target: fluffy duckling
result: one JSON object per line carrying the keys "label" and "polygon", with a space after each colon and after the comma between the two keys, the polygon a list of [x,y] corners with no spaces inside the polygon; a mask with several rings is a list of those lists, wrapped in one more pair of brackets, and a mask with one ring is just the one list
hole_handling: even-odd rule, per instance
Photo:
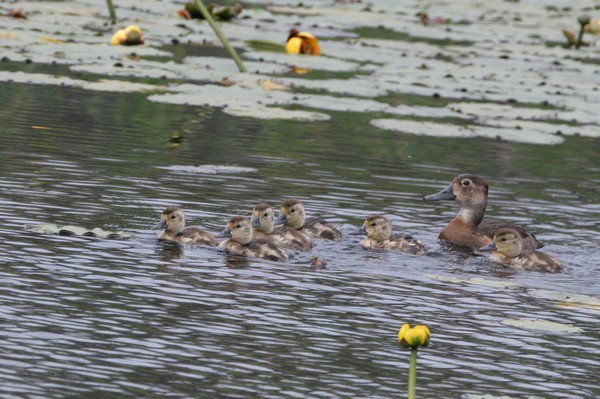
{"label": "fluffy duckling", "polygon": [[313,246],[313,238],[309,235],[303,234],[299,231],[285,226],[280,226],[275,228],[274,223],[275,221],[273,209],[266,203],[259,203],[253,210],[251,220],[251,224],[253,228],[253,237],[273,241],[276,245],[290,248],[298,250],[310,250]]}
{"label": "fluffy duckling", "polygon": [[392,226],[389,220],[384,215],[372,215],[367,217],[362,226],[356,234],[366,234],[367,238],[363,239],[360,243],[364,249],[387,249],[396,250],[416,255],[421,255],[425,254],[426,250],[425,246],[419,241],[415,239],[410,235],[392,234]]}
{"label": "fluffy duckling", "polygon": [[337,241],[341,240],[342,235],[339,230],[327,223],[315,217],[309,218],[305,218],[305,210],[302,202],[296,199],[287,199],[282,203],[280,215],[274,225],[283,225],[302,232],[317,238]]}
{"label": "fluffy duckling", "polygon": [[197,227],[185,227],[185,217],[182,209],[175,207],[169,207],[164,210],[161,215],[161,220],[159,223],[158,228],[162,228],[163,230],[157,237],[158,239],[175,242],[184,243],[194,243],[212,246],[217,246],[218,242],[217,238],[211,234]]}
{"label": "fluffy duckling", "polygon": [[513,268],[528,271],[547,272],[554,273],[562,271],[562,263],[553,257],[544,253],[531,249],[525,247],[523,238],[517,230],[508,228],[500,229],[495,235],[493,242],[481,248],[482,251],[493,251],[490,256],[491,261]]}
{"label": "fluffy duckling", "polygon": [[458,214],[444,228],[439,235],[439,239],[458,246],[467,247],[475,250],[492,242],[494,236],[501,228],[511,228],[517,230],[520,236],[524,241],[523,245],[527,248],[534,249],[540,248],[544,245],[538,241],[535,236],[524,229],[509,223],[497,220],[483,220],[486,210],[489,187],[485,180],[476,175],[463,174],[454,178],[451,184],[441,191],[435,194],[425,196],[423,200],[427,201],[456,200],[461,205]]}
{"label": "fluffy duckling", "polygon": [[235,216],[229,220],[221,236],[229,238],[219,244],[228,254],[265,259],[275,261],[284,261],[288,260],[287,255],[273,243],[264,239],[253,239],[253,234],[251,224],[249,220],[241,216]]}

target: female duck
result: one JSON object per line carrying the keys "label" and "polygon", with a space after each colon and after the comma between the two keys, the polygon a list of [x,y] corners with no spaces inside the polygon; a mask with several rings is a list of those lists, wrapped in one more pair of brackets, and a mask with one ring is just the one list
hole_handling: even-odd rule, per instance
{"label": "female duck", "polygon": [[259,203],[253,210],[251,220],[251,224],[253,228],[253,237],[273,241],[276,245],[290,248],[298,250],[310,250],[313,246],[313,238],[309,235],[303,234],[299,231],[285,226],[274,227],[274,213],[272,208],[266,203]]}
{"label": "female duck", "polygon": [[385,249],[396,250],[416,255],[423,255],[426,251],[425,246],[419,241],[408,235],[392,234],[392,226],[388,219],[382,215],[370,215],[364,222],[362,226],[356,234],[366,234],[367,238],[363,239],[360,243],[364,249]]}
{"label": "female duck", "polygon": [[457,215],[439,234],[439,239],[458,246],[467,247],[475,250],[490,243],[497,232],[503,228],[510,228],[515,229],[523,240],[524,247],[532,249],[542,248],[543,244],[538,241],[534,235],[519,227],[508,223],[496,220],[490,220],[482,221],[486,210],[488,193],[488,186],[484,179],[474,175],[463,174],[456,177],[449,186],[437,193],[423,197],[425,201],[457,200],[461,207]]}
{"label": "female duck", "polygon": [[342,235],[339,230],[327,223],[317,218],[305,218],[305,210],[302,202],[296,199],[287,199],[282,203],[280,217],[275,221],[275,225],[283,225],[299,231],[317,238],[337,241],[341,240]]}
{"label": "female duck", "polygon": [[211,234],[197,227],[185,227],[185,217],[182,209],[175,207],[169,207],[162,212],[160,221],[158,227],[164,229],[157,237],[158,239],[175,242],[184,243],[194,243],[212,246],[218,246],[218,240]]}
{"label": "female duck", "polygon": [[221,236],[229,238],[219,244],[228,254],[265,259],[275,261],[285,261],[289,259],[283,251],[270,241],[262,239],[253,239],[252,228],[249,220],[241,216],[235,216],[229,220]]}
{"label": "female duck", "polygon": [[524,240],[516,229],[505,228],[499,230],[494,237],[493,242],[479,249],[483,251],[493,251],[490,256],[491,261],[516,269],[529,271],[548,272],[553,273],[562,271],[562,263],[553,257],[544,253],[530,249],[524,248]]}

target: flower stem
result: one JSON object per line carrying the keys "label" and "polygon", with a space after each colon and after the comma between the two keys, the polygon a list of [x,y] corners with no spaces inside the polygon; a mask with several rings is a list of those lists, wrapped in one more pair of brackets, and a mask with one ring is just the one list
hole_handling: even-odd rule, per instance
{"label": "flower stem", "polygon": [[416,399],[416,376],[417,354],[417,347],[413,347],[411,350],[410,364],[409,369],[408,393],[408,399]]}
{"label": "flower stem", "polygon": [[112,1],[113,0],[106,0],[107,5],[109,13],[111,20],[112,25],[116,24],[116,19],[117,19],[114,7]]}
{"label": "flower stem", "polygon": [[196,5],[204,17],[220,40],[230,56],[234,61],[241,73],[242,72],[247,72],[247,70],[243,64],[240,58],[231,45],[218,26],[215,22],[210,13],[204,5],[201,0],[195,0]]}
{"label": "flower stem", "polygon": [[577,41],[575,47],[577,49],[579,49],[582,43],[582,39],[584,34],[584,26],[585,25],[581,24],[579,33]]}

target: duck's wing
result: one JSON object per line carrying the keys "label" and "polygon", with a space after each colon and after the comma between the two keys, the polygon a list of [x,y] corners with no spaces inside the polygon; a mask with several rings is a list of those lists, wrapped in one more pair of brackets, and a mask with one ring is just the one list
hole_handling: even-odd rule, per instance
{"label": "duck's wing", "polygon": [[541,248],[545,245],[536,239],[534,235],[523,228],[519,226],[504,221],[491,219],[488,219],[483,221],[477,226],[477,230],[485,235],[491,239],[493,239],[494,235],[501,229],[506,228],[510,228],[516,230],[524,241],[526,248],[533,249]]}
{"label": "duck's wing", "polygon": [[215,236],[197,227],[188,227],[182,232],[178,234],[182,242],[191,243],[195,243],[213,246],[217,246],[219,243]]}
{"label": "duck's wing", "polygon": [[341,232],[335,227],[331,224],[316,217],[306,218],[303,228],[304,228],[311,232],[315,237],[330,240],[337,241],[341,240],[342,236]]}
{"label": "duck's wing", "polygon": [[248,251],[246,256],[251,256],[274,261],[284,261],[288,260],[288,258],[284,251],[279,248],[272,242],[267,240],[261,239],[255,239],[246,245]]}

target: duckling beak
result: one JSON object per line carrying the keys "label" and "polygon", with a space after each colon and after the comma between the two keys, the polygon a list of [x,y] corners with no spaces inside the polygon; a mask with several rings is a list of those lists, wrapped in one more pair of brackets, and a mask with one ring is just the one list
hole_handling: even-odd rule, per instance
{"label": "duckling beak", "polygon": [[165,220],[161,220],[160,222],[156,224],[155,228],[158,229],[166,229],[168,227],[166,222]]}
{"label": "duckling beak", "polygon": [[261,223],[259,218],[256,217],[252,217],[251,220],[251,224],[252,228],[259,228],[261,227]]}
{"label": "duckling beak", "polygon": [[229,228],[226,228],[217,236],[221,237],[228,238],[232,236],[231,232]]}
{"label": "duckling beak", "polygon": [[454,193],[453,194],[452,184],[451,184],[439,192],[437,193],[425,196],[423,198],[424,201],[433,201],[448,200],[452,200],[456,199],[456,197]]}
{"label": "duckling beak", "polygon": [[491,243],[483,247],[479,248],[480,251],[492,251],[497,249],[496,245],[494,241],[491,242]]}
{"label": "duckling beak", "polygon": [[286,214],[280,214],[280,215],[275,222],[274,225],[282,225],[287,223],[288,221],[285,215]]}
{"label": "duckling beak", "polygon": [[354,231],[348,234],[355,235],[366,235],[367,233],[366,229],[365,229],[364,225],[359,228],[359,229]]}

